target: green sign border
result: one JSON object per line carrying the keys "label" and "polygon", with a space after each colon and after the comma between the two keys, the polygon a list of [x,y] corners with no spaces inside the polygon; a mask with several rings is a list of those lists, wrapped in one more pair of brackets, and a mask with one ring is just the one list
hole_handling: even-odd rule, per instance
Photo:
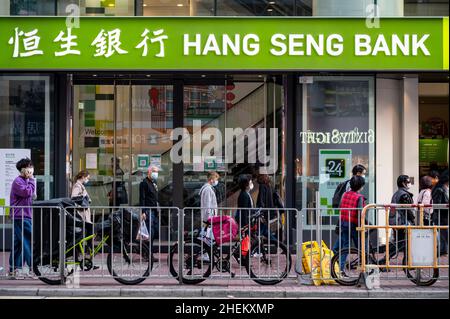
{"label": "green sign border", "polygon": [[[258,70],[299,71],[331,71],[336,70],[347,71],[439,71],[448,70],[448,17],[392,17],[380,18],[379,28],[369,28],[366,24],[366,18],[332,17],[323,18],[319,17],[80,17],[80,28],[71,30],[78,37],[76,41],[81,54],[56,57],[53,53],[61,50],[60,43],[54,42],[60,31],[66,31],[66,17],[15,17],[0,17],[0,70],[37,70],[41,71],[66,70],[192,71],[254,71]],[[311,56],[295,56],[291,55],[275,56],[270,53],[270,49],[275,47],[270,38],[277,33],[285,35],[294,34],[310,34],[315,37],[319,34],[326,36],[336,33],[343,36],[344,52],[338,56],[325,55],[319,56],[314,51]],[[373,46],[378,35],[382,34],[389,40],[391,35],[417,34],[419,38],[425,34],[431,34],[425,42],[431,56],[426,56],[419,50],[418,56],[389,56],[380,51],[376,56],[354,56],[354,34],[366,34],[371,36]],[[237,33],[242,37],[250,33],[258,35],[260,48],[258,54],[251,56],[243,54],[235,55],[231,52],[226,56],[210,52],[206,55],[183,55],[183,36],[186,32],[193,41],[195,34],[201,34],[203,47],[209,34],[214,34],[219,40],[225,32],[232,37]],[[14,43],[8,43],[15,34],[15,27],[27,32],[37,29],[40,37],[39,49],[43,50],[44,54],[27,57],[13,57]],[[125,55],[115,54],[107,58],[103,56],[94,56],[96,48],[92,43],[102,29],[109,31],[121,28],[121,48],[129,52]],[[142,49],[135,48],[143,40],[142,33],[147,27],[151,32],[162,29],[168,38],[165,42],[165,57],[154,57],[159,50],[159,43],[149,44],[148,56],[142,57]]]}

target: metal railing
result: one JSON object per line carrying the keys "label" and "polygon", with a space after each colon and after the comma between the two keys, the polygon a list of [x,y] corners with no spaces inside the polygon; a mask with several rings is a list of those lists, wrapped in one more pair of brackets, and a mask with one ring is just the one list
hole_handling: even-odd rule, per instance
{"label": "metal railing", "polygon": [[[408,277],[411,277],[410,271],[414,269],[417,275],[413,277],[428,275],[429,280],[435,279],[441,277],[438,273],[438,269],[443,268],[448,269],[448,258],[446,265],[444,260],[439,261],[441,255],[448,255],[448,225],[441,225],[441,215],[448,215],[449,206],[440,204],[431,205],[399,204],[381,205],[371,204],[363,208],[361,215],[361,226],[357,228],[361,235],[361,259],[362,263],[361,268],[362,273],[366,273],[368,269],[381,268],[386,271],[390,269],[403,269]],[[392,264],[390,260],[392,245],[386,244],[385,253],[385,257],[381,263],[373,257],[367,258],[371,254],[370,247],[365,245],[366,241],[366,230],[384,230],[385,238],[390,238],[392,233],[395,243],[394,248],[402,247],[403,256],[403,260],[402,264]],[[366,225],[365,220],[365,216],[369,210],[374,210],[377,215],[382,209],[384,220],[384,225]],[[420,243],[416,243],[417,249],[413,244],[413,232],[417,230],[430,230],[433,234],[416,234],[420,237],[429,237],[427,241],[429,245],[421,247]],[[429,254],[428,261],[424,261],[428,256],[421,256],[423,264],[419,261],[413,264],[413,254],[420,253],[420,250],[426,250]],[[438,214],[434,221],[429,218],[432,216],[427,216],[425,209],[433,210],[434,214]],[[419,273],[421,270],[429,269],[429,274]],[[420,277],[415,279],[420,281]],[[448,270],[446,278],[448,279]]]}

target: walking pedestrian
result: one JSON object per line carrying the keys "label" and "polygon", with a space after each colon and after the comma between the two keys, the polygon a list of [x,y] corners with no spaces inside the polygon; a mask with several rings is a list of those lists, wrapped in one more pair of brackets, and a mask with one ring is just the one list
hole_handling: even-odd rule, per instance
{"label": "walking pedestrian", "polygon": [[[264,218],[261,222],[259,231],[262,236],[269,238],[269,234],[271,240],[276,240],[276,238],[270,230],[269,226],[269,222],[274,218],[278,217],[276,210],[272,210],[275,208],[274,197],[276,196],[273,187],[272,187],[269,175],[265,174],[259,174],[257,179],[259,186],[259,190],[258,194],[256,207],[261,208]],[[263,208],[269,208],[266,210]]]}
{"label": "walking pedestrian", "polygon": [[[341,199],[344,193],[348,191],[350,191],[351,187],[350,186],[350,179],[348,179],[338,185],[334,193],[332,201],[332,207],[335,208],[339,208]],[[353,167],[352,172],[352,176],[360,176],[364,178],[365,178],[366,170],[367,172],[366,167],[361,164],[358,164]]]}
{"label": "walking pedestrian", "polygon": [[[158,198],[158,188],[157,183],[159,175],[159,167],[153,165],[148,166],[147,175],[144,179],[140,184],[139,189],[139,203],[142,208],[142,217],[150,233],[151,246],[152,252],[154,247],[153,243],[155,239],[159,237],[159,222],[158,209],[159,205]],[[154,262],[159,261],[154,257],[152,257]]]}
{"label": "walking pedestrian", "polygon": [[109,200],[109,207],[119,206],[123,204],[128,204],[128,197],[125,183],[123,180],[124,172],[120,165],[120,159],[112,157],[111,162],[112,168],[115,173],[115,178],[112,184],[112,188],[108,194]]}
{"label": "walking pedestrian", "polygon": [[[420,204],[425,205],[431,205],[432,203],[432,187],[433,180],[431,176],[424,176],[420,179],[419,188],[419,194],[416,203],[420,205]],[[431,218],[433,210],[432,208],[424,208],[423,211],[423,223],[427,226],[431,224]]]}
{"label": "walking pedestrian", "polygon": [[32,161],[28,158],[23,158],[16,163],[16,167],[20,174],[12,183],[10,195],[10,205],[12,209],[11,215],[13,219],[13,248],[11,252],[9,260],[10,270],[10,276],[13,278],[22,279],[23,276],[29,276],[29,273],[22,270],[24,264],[27,264],[30,270],[32,261],[31,250],[32,218],[32,205],[33,197],[36,192],[36,181],[34,177],[34,167]]}
{"label": "walking pedestrian", "polygon": [[217,186],[220,176],[217,172],[213,171],[209,171],[207,175],[207,180],[205,184],[201,188],[199,193],[200,195],[201,214],[202,222],[206,223],[211,215],[212,216],[217,215],[217,209],[218,205],[217,202],[216,193],[213,186]]}
{"label": "walking pedestrian", "polygon": [[340,267],[342,276],[346,276],[344,269],[345,269],[345,262],[348,255],[348,249],[350,246],[350,241],[352,241],[356,247],[359,247],[359,243],[357,227],[360,225],[360,216],[362,208],[365,206],[365,199],[361,192],[365,184],[365,179],[361,176],[355,175],[350,180],[350,190],[344,193],[341,200],[340,207],[340,213],[341,229],[339,242],[341,246]]}
{"label": "walking pedestrian", "polygon": [[[391,201],[392,204],[414,204],[413,195],[409,190],[411,186],[411,182],[408,175],[400,175],[397,179],[397,185],[398,189],[393,195]],[[415,223],[415,218],[413,209],[403,208],[390,209],[389,223],[392,225],[406,225]],[[404,229],[398,229],[393,232],[394,236],[393,239],[397,242],[405,240],[405,236],[406,234]]]}
{"label": "walking pedestrian", "polygon": [[254,187],[253,183],[249,175],[244,174],[239,177],[238,182],[239,184],[240,192],[237,203],[238,208],[239,208],[235,215],[235,219],[239,226],[241,228],[249,224],[250,217],[252,210],[254,206],[252,197],[250,194]]}
{"label": "walking pedestrian", "polygon": [[[433,204],[449,204],[449,173],[447,168],[439,177],[439,181],[432,191],[432,196]],[[448,207],[445,209],[434,209],[432,216],[432,221],[434,225],[440,225],[449,226],[448,221],[449,211]],[[448,255],[448,229],[440,229],[439,232],[439,255]]]}
{"label": "walking pedestrian", "polygon": [[79,210],[79,212],[85,222],[91,223],[91,212],[89,206],[92,202],[90,197],[87,191],[85,186],[89,181],[90,175],[87,170],[81,170],[76,176],[76,181],[72,189],[71,198],[75,200],[80,203],[83,208],[82,210]]}

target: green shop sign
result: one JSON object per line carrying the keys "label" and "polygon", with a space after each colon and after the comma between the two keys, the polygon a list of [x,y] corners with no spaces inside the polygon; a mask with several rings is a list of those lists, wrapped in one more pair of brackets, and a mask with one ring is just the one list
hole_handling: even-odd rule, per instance
{"label": "green shop sign", "polygon": [[64,17],[0,17],[0,69],[5,70],[438,70],[448,70],[448,18],[380,18],[379,27],[372,27],[365,18],[274,18],[176,17],[80,17],[78,27],[72,27],[71,19]]}

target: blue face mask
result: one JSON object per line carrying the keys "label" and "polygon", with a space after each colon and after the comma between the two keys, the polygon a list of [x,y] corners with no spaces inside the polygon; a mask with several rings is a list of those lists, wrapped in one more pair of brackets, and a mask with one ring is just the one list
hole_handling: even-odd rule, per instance
{"label": "blue face mask", "polygon": [[152,180],[157,181],[158,177],[158,173],[156,172],[152,172],[151,175]]}

